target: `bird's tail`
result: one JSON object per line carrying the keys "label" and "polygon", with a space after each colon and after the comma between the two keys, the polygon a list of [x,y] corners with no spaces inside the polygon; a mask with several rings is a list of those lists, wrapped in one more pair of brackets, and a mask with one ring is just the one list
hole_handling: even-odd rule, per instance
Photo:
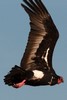
{"label": "bird's tail", "polygon": [[8,84],[9,86],[13,86],[13,85],[22,81],[27,78],[26,77],[27,75],[25,74],[27,74],[25,70],[24,70],[20,67],[16,65],[11,69],[11,71],[5,76],[4,80],[5,84]]}

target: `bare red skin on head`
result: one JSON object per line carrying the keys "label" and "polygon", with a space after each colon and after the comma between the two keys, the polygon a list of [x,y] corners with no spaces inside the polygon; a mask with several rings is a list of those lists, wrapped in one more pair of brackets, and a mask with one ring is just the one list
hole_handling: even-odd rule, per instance
{"label": "bare red skin on head", "polygon": [[58,78],[58,84],[63,83],[64,82],[63,77],[59,77],[61,78]]}
{"label": "bare red skin on head", "polygon": [[14,88],[19,88],[25,85],[26,80],[24,80],[21,82],[13,85]]}

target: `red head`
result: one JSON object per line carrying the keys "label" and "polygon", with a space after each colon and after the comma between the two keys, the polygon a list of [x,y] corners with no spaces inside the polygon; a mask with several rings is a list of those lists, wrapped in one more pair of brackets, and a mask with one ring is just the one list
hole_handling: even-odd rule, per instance
{"label": "red head", "polygon": [[58,79],[58,82],[57,83],[59,84],[64,82],[63,77],[60,76]]}

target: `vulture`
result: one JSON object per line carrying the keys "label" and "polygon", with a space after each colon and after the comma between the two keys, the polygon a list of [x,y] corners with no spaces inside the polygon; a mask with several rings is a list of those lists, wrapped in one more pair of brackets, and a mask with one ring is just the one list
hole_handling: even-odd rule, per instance
{"label": "vulture", "polygon": [[15,65],[5,77],[4,75],[4,80],[5,84],[11,86],[15,88],[19,88],[24,85],[37,86],[42,86],[47,85],[51,86],[62,83],[64,82],[63,77],[56,74],[55,70],[53,69],[52,62],[52,58],[54,49],[57,41],[59,37],[59,33],[51,17],[51,16],[43,3],[42,0],[23,0],[24,3],[21,3],[21,5],[29,16],[30,22],[30,26],[31,28],[29,33],[28,40],[25,51],[22,58],[19,66]]}

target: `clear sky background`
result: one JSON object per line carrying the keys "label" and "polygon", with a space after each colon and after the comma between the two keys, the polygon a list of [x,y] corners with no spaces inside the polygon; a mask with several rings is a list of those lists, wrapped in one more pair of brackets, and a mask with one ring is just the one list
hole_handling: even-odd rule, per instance
{"label": "clear sky background", "polygon": [[24,10],[20,5],[21,2],[23,2],[23,0],[0,0],[0,100],[35,100],[66,100],[67,98],[67,0],[43,0],[43,1],[51,15],[59,31],[60,35],[60,37],[58,41],[54,52],[53,61],[53,65],[56,72],[58,74],[64,77],[64,83],[60,84],[61,85],[57,85],[50,87],[52,86],[43,86],[39,87],[25,86],[19,89],[15,89],[6,85],[4,85],[3,79],[4,77],[9,71],[15,64],[19,65],[23,54],[24,52],[27,41],[28,34],[30,29],[29,22],[29,18],[25,11]]}

